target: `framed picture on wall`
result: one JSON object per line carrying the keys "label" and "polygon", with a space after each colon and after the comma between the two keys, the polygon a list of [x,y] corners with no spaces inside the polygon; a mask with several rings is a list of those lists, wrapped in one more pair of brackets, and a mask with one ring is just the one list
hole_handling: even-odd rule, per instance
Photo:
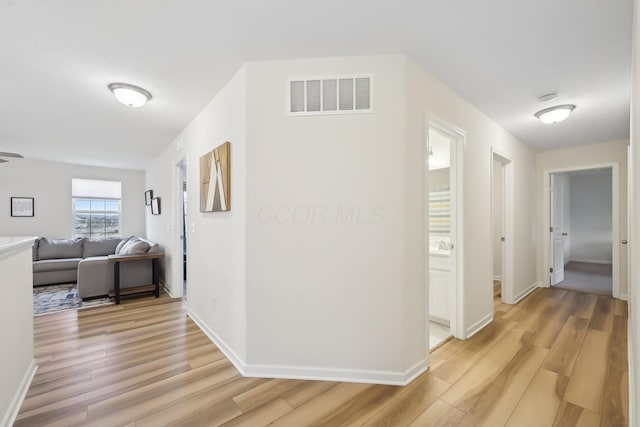
{"label": "framed picture on wall", "polygon": [[153,215],[160,215],[161,211],[161,207],[160,198],[153,198],[151,201],[151,211]]}
{"label": "framed picture on wall", "polygon": [[24,197],[11,197],[11,217],[34,217],[34,198]]}
{"label": "framed picture on wall", "polygon": [[153,197],[153,190],[149,190],[145,191],[145,205],[149,206],[150,205],[151,205]]}

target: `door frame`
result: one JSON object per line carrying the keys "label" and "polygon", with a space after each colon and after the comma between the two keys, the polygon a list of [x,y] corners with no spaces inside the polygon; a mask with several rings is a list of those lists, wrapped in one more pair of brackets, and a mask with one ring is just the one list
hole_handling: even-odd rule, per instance
{"label": "door frame", "polygon": [[551,174],[558,173],[603,168],[612,168],[612,297],[619,299],[626,299],[626,296],[621,294],[620,289],[620,213],[619,162],[605,162],[607,163],[589,164],[543,170],[542,205],[542,228],[541,232],[542,242],[542,256],[543,278],[542,287],[550,287],[550,275],[549,271],[550,265],[550,235],[550,204],[549,191],[551,179]]}
{"label": "door frame", "polygon": [[[450,332],[457,339],[466,339],[464,304],[464,240],[463,224],[464,214],[463,205],[464,193],[463,189],[464,169],[464,148],[466,144],[466,131],[450,123],[427,113],[426,121],[424,155],[425,172],[424,177],[424,207],[428,206],[429,170],[428,164],[429,148],[429,129],[433,128],[451,138],[452,144],[451,152],[450,192],[454,195],[451,210],[452,236],[451,241],[454,246],[451,252],[451,268],[452,278],[454,282],[453,291],[449,296]],[[429,311],[429,241],[428,208],[425,208],[425,275],[426,303],[425,308],[427,324],[427,348],[429,341],[428,315]]]}
{"label": "door frame", "polygon": [[[183,190],[182,177],[182,165],[186,166],[187,174],[188,172],[187,157],[183,157],[174,164],[173,185],[174,203],[172,203],[173,230],[174,252],[175,256],[172,256],[172,278],[175,285],[172,293],[174,298],[184,298],[183,285],[183,243],[180,238],[183,218],[182,217]],[[188,226],[186,231],[188,233]]]}
{"label": "door frame", "polygon": [[[492,146],[491,150],[491,209],[493,210],[494,193],[493,192],[493,163],[494,159],[498,160],[503,166],[503,225],[505,241],[502,252],[502,269],[501,298],[502,302],[509,304],[516,303],[514,292],[513,280],[514,274],[514,253],[515,249],[514,242],[514,187],[513,183],[514,175],[513,162],[510,157],[500,150]],[[491,260],[495,256],[493,248],[493,242],[492,240],[490,246]],[[491,216],[492,237],[493,235],[493,213]],[[491,287],[492,291],[493,296],[493,287]]]}

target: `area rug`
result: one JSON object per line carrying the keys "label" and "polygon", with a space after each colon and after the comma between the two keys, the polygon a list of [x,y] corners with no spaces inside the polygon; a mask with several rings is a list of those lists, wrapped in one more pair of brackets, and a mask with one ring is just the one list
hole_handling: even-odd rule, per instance
{"label": "area rug", "polygon": [[83,309],[101,306],[111,305],[115,302],[109,297],[102,297],[83,301],[79,296],[76,284],[60,284],[62,285],[39,286],[33,288],[33,315],[39,315],[73,309]]}

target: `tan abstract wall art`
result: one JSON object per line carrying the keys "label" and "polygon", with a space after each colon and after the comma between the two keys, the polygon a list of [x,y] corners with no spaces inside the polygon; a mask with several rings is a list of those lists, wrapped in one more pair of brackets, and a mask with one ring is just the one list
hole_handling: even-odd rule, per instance
{"label": "tan abstract wall art", "polygon": [[200,158],[200,212],[206,212],[227,211],[231,208],[230,199],[230,142],[226,142]]}

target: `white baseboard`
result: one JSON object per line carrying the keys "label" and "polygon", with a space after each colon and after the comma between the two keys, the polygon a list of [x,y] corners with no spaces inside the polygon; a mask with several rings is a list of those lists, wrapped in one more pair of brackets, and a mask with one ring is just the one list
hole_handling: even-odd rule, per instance
{"label": "white baseboard", "polygon": [[163,287],[164,291],[172,298],[177,299],[175,298],[180,298],[179,296],[175,296],[172,292],[171,290],[161,278],[160,283]]}
{"label": "white baseboard", "polygon": [[493,278],[493,280],[498,281],[502,281],[502,277],[499,275],[494,275]]}
{"label": "white baseboard", "polygon": [[188,307],[187,312],[188,315],[194,322],[221,351],[227,358],[243,376],[248,376],[246,373],[246,366],[244,361],[228,346],[224,340],[223,340],[212,330]]}
{"label": "white baseboard", "polygon": [[425,357],[410,368],[403,372],[349,369],[339,369],[270,365],[247,365],[245,376],[263,378],[279,378],[305,380],[333,381],[378,384],[404,386],[408,384],[428,369],[428,361]]}
{"label": "white baseboard", "polygon": [[576,259],[572,258],[567,261],[566,261],[565,265],[570,262],[576,262],[587,263],[598,264],[611,265],[612,261],[593,260],[589,259]]}
{"label": "white baseboard", "polygon": [[493,321],[493,312],[492,312],[477,322],[466,330],[466,339],[470,338],[481,330]]}
{"label": "white baseboard", "polygon": [[617,298],[621,300],[628,301],[628,295],[626,294],[619,294],[618,296],[614,296],[614,298]]}
{"label": "white baseboard", "polygon": [[537,288],[542,286],[541,282],[536,282],[531,285],[519,293],[514,296],[514,300],[512,304],[515,304],[519,302],[527,296]]}
{"label": "white baseboard", "polygon": [[404,372],[325,368],[274,365],[246,364],[235,352],[190,309],[187,309],[187,314],[194,322],[223,353],[243,376],[261,378],[275,378],[330,381],[351,382],[393,385],[403,386],[408,384],[428,369],[428,361],[425,357]]}
{"label": "white baseboard", "polygon": [[450,321],[444,318],[442,318],[438,316],[430,315],[430,321],[432,321],[445,326],[448,327],[450,327]]}
{"label": "white baseboard", "polygon": [[0,426],[12,426],[14,423],[35,374],[38,367],[35,360],[33,358],[13,398],[7,411],[0,422]]}

